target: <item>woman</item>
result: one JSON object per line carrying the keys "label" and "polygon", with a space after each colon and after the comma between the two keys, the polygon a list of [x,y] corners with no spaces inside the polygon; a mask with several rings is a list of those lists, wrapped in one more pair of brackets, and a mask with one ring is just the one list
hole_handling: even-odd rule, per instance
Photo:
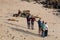
{"label": "woman", "polygon": [[33,31],[34,27],[34,24],[35,18],[32,14],[31,19],[31,28]]}

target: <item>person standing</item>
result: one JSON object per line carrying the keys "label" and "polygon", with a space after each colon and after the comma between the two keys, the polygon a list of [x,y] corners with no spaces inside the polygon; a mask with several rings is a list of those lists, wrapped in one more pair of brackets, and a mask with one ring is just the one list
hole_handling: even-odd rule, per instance
{"label": "person standing", "polygon": [[33,31],[34,27],[34,24],[35,18],[32,14],[31,19],[31,28]]}
{"label": "person standing", "polygon": [[42,25],[41,18],[38,18],[40,19],[36,22],[38,22],[38,26],[39,30],[38,29],[39,35],[40,35],[42,31],[41,26]]}
{"label": "person standing", "polygon": [[45,37],[45,24],[43,20],[42,24],[42,28],[41,26],[42,30],[42,35],[40,36]]}
{"label": "person standing", "polygon": [[45,24],[45,37],[48,36],[48,26],[46,21]]}
{"label": "person standing", "polygon": [[31,17],[29,12],[27,16],[26,15],[27,23],[28,29],[30,29],[30,19]]}

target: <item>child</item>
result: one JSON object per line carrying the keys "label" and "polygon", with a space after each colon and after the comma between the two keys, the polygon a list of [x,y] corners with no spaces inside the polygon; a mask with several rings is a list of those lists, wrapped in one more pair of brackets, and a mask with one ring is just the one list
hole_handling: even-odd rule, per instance
{"label": "child", "polygon": [[49,35],[48,34],[48,26],[46,22],[45,24],[45,36]]}
{"label": "child", "polygon": [[48,26],[46,22],[44,24],[44,20],[42,23],[42,37],[46,37],[48,34]]}

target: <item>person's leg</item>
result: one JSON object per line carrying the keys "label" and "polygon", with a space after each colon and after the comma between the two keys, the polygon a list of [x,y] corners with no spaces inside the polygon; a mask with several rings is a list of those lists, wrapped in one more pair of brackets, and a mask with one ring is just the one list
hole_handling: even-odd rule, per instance
{"label": "person's leg", "polygon": [[31,28],[33,31],[34,27],[34,22],[31,22]]}
{"label": "person's leg", "polygon": [[49,35],[48,34],[48,30],[45,31],[45,36]]}
{"label": "person's leg", "polygon": [[45,31],[43,29],[42,33],[42,37],[45,37]]}
{"label": "person's leg", "polygon": [[39,26],[39,30],[37,31],[39,31],[39,35],[41,35],[42,31],[40,27]]}
{"label": "person's leg", "polygon": [[40,26],[38,31],[39,33],[40,35]]}
{"label": "person's leg", "polygon": [[28,20],[27,23],[28,29],[30,29],[30,22]]}

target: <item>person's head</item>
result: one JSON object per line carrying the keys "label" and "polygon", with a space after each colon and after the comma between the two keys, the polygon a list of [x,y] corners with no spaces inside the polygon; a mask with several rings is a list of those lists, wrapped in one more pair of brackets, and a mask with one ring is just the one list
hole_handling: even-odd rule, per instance
{"label": "person's head", "polygon": [[44,23],[44,21],[41,22]]}
{"label": "person's head", "polygon": [[21,10],[18,10],[18,12],[21,12]]}
{"label": "person's head", "polygon": [[47,22],[44,23],[47,24]]}
{"label": "person's head", "polygon": [[35,18],[33,17],[35,16],[31,15],[32,18]]}
{"label": "person's head", "polygon": [[38,19],[41,20],[41,18]]}
{"label": "person's head", "polygon": [[26,13],[30,13],[30,10],[26,10]]}

